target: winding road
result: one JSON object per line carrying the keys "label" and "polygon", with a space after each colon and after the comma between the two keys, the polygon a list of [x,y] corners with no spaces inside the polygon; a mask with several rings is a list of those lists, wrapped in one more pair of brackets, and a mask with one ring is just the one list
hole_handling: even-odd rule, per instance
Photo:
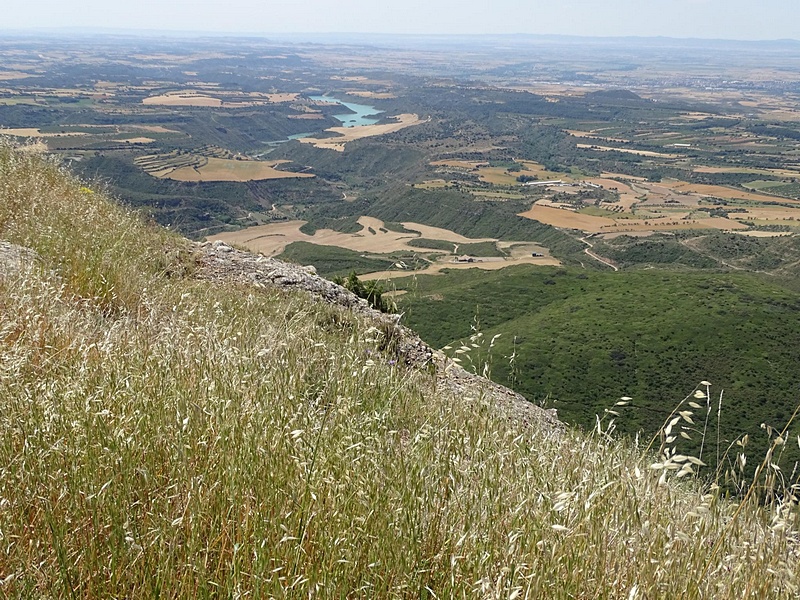
{"label": "winding road", "polygon": [[583,250],[587,255],[596,260],[611,268],[615,271],[619,271],[618,267],[611,262],[611,261],[600,256],[591,251],[593,244],[587,241],[586,237],[579,238],[579,240],[589,246]]}

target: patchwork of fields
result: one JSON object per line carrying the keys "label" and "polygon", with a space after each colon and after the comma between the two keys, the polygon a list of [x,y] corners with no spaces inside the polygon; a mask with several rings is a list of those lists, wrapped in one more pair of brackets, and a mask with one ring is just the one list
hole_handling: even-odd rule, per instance
{"label": "patchwork of fields", "polygon": [[[493,238],[468,238],[450,230],[409,222],[402,223],[404,233],[387,229],[383,220],[362,215],[358,220],[361,230],[351,234],[320,228],[312,236],[301,231],[304,221],[291,221],[253,227],[233,232],[214,235],[209,238],[244,247],[251,251],[274,257],[280,254],[292,243],[305,242],[321,246],[338,247],[371,256],[402,252],[428,257],[423,260],[425,265],[417,269],[416,273],[435,273],[444,268],[478,268],[488,270],[495,270],[516,264],[557,265],[561,262],[551,256],[548,251],[540,245],[527,242],[502,242]],[[465,248],[483,243],[493,244],[501,256],[487,256],[475,255],[466,260],[463,253]],[[365,275],[363,279],[384,279],[407,276],[406,266],[397,264],[395,270],[374,272]],[[424,245],[424,240],[446,242],[442,244],[431,243],[429,248]],[[423,241],[420,245],[410,245],[411,241]]]}

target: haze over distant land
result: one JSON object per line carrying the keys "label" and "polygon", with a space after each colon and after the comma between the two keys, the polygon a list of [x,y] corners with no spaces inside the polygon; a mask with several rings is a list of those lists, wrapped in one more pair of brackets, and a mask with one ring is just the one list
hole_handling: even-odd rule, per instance
{"label": "haze over distant land", "polygon": [[174,0],[168,3],[151,0],[5,0],[1,30],[65,28],[113,28],[156,31],[204,31],[217,33],[345,33],[430,34],[508,34],[519,33],[594,36],[625,36],[755,40],[800,39],[800,21],[797,17],[797,0],[672,0],[668,2],[649,0],[563,0],[557,3],[540,0],[499,0],[489,3],[484,0],[408,0],[404,2],[378,3],[366,0],[304,0],[294,3],[254,0],[232,0],[223,4],[206,0]]}

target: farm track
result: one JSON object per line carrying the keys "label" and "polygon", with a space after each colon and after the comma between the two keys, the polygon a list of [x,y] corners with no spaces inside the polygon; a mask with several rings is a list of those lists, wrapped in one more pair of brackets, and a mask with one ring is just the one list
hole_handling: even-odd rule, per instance
{"label": "farm track", "polygon": [[612,262],[608,259],[602,257],[591,251],[594,245],[587,241],[586,236],[578,239],[589,247],[584,249],[584,253],[599,262],[607,266],[612,268],[616,272],[620,269]]}

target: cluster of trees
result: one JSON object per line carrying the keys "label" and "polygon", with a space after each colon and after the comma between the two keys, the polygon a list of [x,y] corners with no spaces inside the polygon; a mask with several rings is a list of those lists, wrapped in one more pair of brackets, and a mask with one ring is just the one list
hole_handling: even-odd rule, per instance
{"label": "cluster of trees", "polygon": [[375,280],[362,282],[353,270],[346,279],[340,276],[334,277],[333,282],[344,287],[359,297],[367,300],[372,307],[383,312],[393,312],[394,304],[383,297],[384,290],[382,285]]}

